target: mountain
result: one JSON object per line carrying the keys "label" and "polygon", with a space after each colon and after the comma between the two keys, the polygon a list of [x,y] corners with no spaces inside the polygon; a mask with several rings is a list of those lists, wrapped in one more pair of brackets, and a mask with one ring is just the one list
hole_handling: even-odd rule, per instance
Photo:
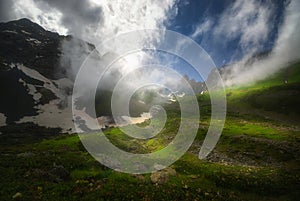
{"label": "mountain", "polygon": [[[73,86],[73,78],[68,75],[67,71],[70,66],[66,63],[62,66],[61,59],[63,55],[62,50],[62,43],[75,39],[71,36],[60,36],[59,34],[48,31],[27,19],[22,19],[5,23],[0,23],[0,89],[1,93],[0,106],[0,126],[31,123],[41,126],[55,128],[60,128],[64,132],[73,131],[72,115],[70,107],[71,93]],[[87,43],[90,48],[90,52],[95,47]],[[86,42],[76,39],[82,43]]]}
{"label": "mountain", "polygon": [[[73,86],[76,74],[85,58],[93,51],[96,61],[101,60],[104,62],[110,61],[119,56],[112,53],[107,53],[101,57],[95,50],[95,46],[89,43],[71,36],[63,36],[46,30],[37,24],[27,19],[22,19],[5,23],[0,23],[0,88],[1,92],[0,107],[0,127],[10,127],[8,128],[0,128],[0,132],[14,132],[14,128],[19,131],[23,125],[25,129],[30,128],[38,131],[37,127],[56,128],[64,132],[75,132],[72,115],[71,104]],[[112,93],[111,91],[122,76],[118,68],[113,71],[107,71],[105,75],[108,81],[103,88],[99,87],[96,96],[96,111],[100,121],[103,121],[110,125],[114,123],[111,119],[110,101]],[[76,102],[76,108],[85,114],[91,116],[93,110],[84,108],[85,103],[90,99],[89,94],[89,89],[86,94],[81,95]],[[148,107],[144,105],[135,105],[133,115],[138,117],[144,112],[149,111]],[[86,127],[86,121],[82,127]]]}
{"label": "mountain", "polygon": [[2,64],[20,63],[33,69],[45,76],[52,79],[64,77],[60,75],[57,72],[59,64],[59,59],[61,55],[60,44],[65,37],[59,35],[59,34],[47,31],[37,24],[32,22],[27,19],[20,19],[20,20],[8,22],[9,23],[0,23],[0,42],[1,46],[0,53],[0,60]]}
{"label": "mountain", "polygon": [[[72,116],[71,103],[71,98],[75,77],[80,66],[85,59],[95,48],[95,46],[72,36],[63,36],[46,30],[37,24],[27,19],[22,19],[5,23],[0,23],[0,88],[1,92],[0,107],[0,126],[15,127],[20,130],[20,124],[26,127],[35,128],[38,126],[61,129],[62,132],[75,132]],[[118,68],[113,71],[108,71],[105,75],[108,81],[103,89],[99,86],[96,96],[96,112],[99,117],[107,116],[106,120],[111,124],[110,100],[114,86],[122,76]],[[87,94],[83,94],[76,102],[78,111],[91,115],[93,111],[84,108],[85,102],[89,100],[89,92],[87,89]],[[119,56],[112,53],[105,54],[101,57],[96,50],[94,56],[97,61],[101,59],[103,62],[110,61]],[[150,109],[144,105],[135,106],[136,111],[134,115],[137,117]],[[9,129],[0,129],[0,132],[12,131]]]}

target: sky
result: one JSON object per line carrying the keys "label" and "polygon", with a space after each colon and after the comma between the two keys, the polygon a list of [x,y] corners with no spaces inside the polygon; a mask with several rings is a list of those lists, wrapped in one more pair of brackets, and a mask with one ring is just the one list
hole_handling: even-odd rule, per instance
{"label": "sky", "polygon": [[[297,8],[289,12],[292,3],[295,8],[299,7],[299,0],[179,0],[141,0],[137,1],[133,0],[63,0],[0,0],[0,21],[4,22],[7,21],[26,17],[48,29],[65,35],[70,34],[95,44],[99,44],[106,39],[118,34],[134,30],[145,29],[163,29],[175,31],[193,39],[210,55],[217,67],[237,62],[254,54],[268,51],[272,51],[280,46],[278,42],[284,35],[297,34],[300,30],[284,30],[287,25],[292,23],[299,18],[289,18],[292,22],[286,20],[288,15],[297,15]],[[194,73],[188,70],[188,67],[181,67],[181,71],[192,76]],[[186,66],[185,62],[178,61],[177,65]],[[287,36],[282,43],[286,43],[290,42]],[[295,39],[298,45],[300,40]]]}
{"label": "sky", "polygon": [[283,19],[283,14],[286,4],[284,0],[254,0],[240,1],[226,0],[222,1],[218,0],[203,0],[197,1],[182,1],[178,5],[178,13],[176,17],[168,27],[169,29],[174,30],[189,36],[195,40],[211,55],[218,66],[232,62],[232,61],[241,59],[244,55],[254,51],[259,52],[267,51],[273,48],[279,29]]}

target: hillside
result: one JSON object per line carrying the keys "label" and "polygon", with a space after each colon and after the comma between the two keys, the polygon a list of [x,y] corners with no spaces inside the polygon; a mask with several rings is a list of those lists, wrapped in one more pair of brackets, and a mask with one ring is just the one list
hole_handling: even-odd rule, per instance
{"label": "hillside", "polygon": [[72,115],[70,102],[74,78],[70,73],[71,69],[69,55],[63,52],[64,45],[71,41],[79,46],[74,53],[74,55],[86,56],[95,48],[93,45],[71,36],[63,36],[53,32],[48,31],[39,25],[25,18],[5,23],[0,23],[0,89],[1,93],[0,106],[0,127],[11,127],[9,128],[2,128],[3,132],[10,132],[16,124],[18,129],[30,130],[31,128],[34,133],[36,129],[53,130],[63,132],[72,132],[73,128]]}
{"label": "hillside", "polygon": [[[218,145],[206,160],[199,160],[197,156],[209,124],[210,114],[210,105],[209,94],[198,95],[198,99],[201,110],[200,128],[196,139],[188,152],[170,167],[157,173],[141,175],[132,175],[116,172],[101,165],[92,158],[84,149],[77,135],[65,135],[57,137],[46,136],[41,139],[28,139],[25,132],[11,138],[6,135],[0,135],[1,148],[1,168],[0,200],[9,200],[14,196],[20,200],[169,200],[297,200],[299,196],[300,180],[300,130],[299,126],[300,70],[300,64],[296,63],[265,80],[247,85],[227,89],[228,112],[225,127]],[[168,119],[166,126],[170,129],[165,129],[157,136],[147,141],[133,139],[125,135],[117,128],[110,128],[105,131],[106,136],[117,146],[125,150],[136,153],[147,153],[160,149],[170,142],[175,133],[180,120],[178,116],[179,112],[178,105],[175,103],[167,107]],[[286,78],[286,72],[289,72],[288,83],[284,82]],[[147,122],[140,124],[145,127]]]}
{"label": "hillside", "polygon": [[255,83],[251,83],[247,85],[243,86],[234,87],[227,89],[228,109],[231,112],[235,112],[243,114],[249,114],[256,115],[260,117],[265,119],[276,120],[283,123],[287,123],[294,124],[299,126],[300,116],[300,109],[299,105],[300,101],[300,63],[298,62],[280,70],[266,79]]}
{"label": "hillside", "polygon": [[8,124],[9,125],[19,121],[26,117],[36,116],[43,111],[42,107],[48,105],[55,100],[63,101],[64,97],[64,89],[70,88],[67,86],[63,87],[57,85],[66,78],[63,74],[59,75],[58,66],[61,53],[60,48],[60,43],[63,39],[63,37],[51,32],[45,30],[40,26],[26,19],[19,20],[6,23],[0,23],[0,87],[1,91],[0,110],[1,116],[5,117],[1,126]]}

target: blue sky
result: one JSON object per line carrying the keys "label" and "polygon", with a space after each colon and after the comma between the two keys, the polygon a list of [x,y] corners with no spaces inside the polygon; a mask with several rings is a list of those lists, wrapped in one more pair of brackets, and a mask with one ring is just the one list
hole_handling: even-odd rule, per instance
{"label": "blue sky", "polygon": [[[236,1],[232,0],[182,0],[177,4],[178,14],[172,20],[168,21],[167,26],[168,29],[179,32],[185,35],[190,36],[194,33],[198,26],[203,25],[209,19],[212,23],[211,27],[193,39],[198,43],[211,55],[217,66],[221,66],[227,63],[230,63],[243,57],[245,53],[242,49],[241,45],[239,42],[241,37],[238,33],[236,37],[229,40],[224,37],[221,44],[213,33],[220,20],[224,17],[224,13],[233,7]],[[266,0],[257,0],[252,2],[258,6],[268,8],[272,6],[272,15],[270,20],[268,20],[266,25],[268,29],[268,37],[262,41],[261,46],[255,51],[260,52],[271,50],[277,37],[278,31],[282,21],[285,1],[281,0],[276,0],[272,1]],[[242,32],[244,30],[238,30]],[[253,13],[254,15],[258,13]]]}

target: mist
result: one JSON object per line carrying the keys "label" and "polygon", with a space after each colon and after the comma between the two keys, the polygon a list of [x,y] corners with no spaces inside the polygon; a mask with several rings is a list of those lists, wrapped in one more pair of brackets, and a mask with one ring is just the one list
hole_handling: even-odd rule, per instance
{"label": "mist", "polygon": [[[282,68],[286,67],[292,63],[300,59],[299,51],[300,49],[300,12],[300,2],[296,0],[292,0],[287,2],[285,7],[283,21],[279,29],[274,45],[271,51],[267,52],[261,52],[261,43],[269,37],[271,31],[274,26],[270,20],[273,14],[272,9],[275,5],[262,5],[254,1],[238,1],[224,13],[221,17],[222,20],[217,23],[219,23],[215,28],[209,27],[209,28],[214,29],[214,33],[217,38],[224,34],[234,38],[238,35],[240,36],[240,47],[244,54],[242,58],[236,61],[230,61],[228,66],[220,69],[225,86],[230,86],[251,83],[265,78],[273,74]],[[194,35],[208,29],[210,22],[208,21],[197,29]],[[240,17],[235,17],[232,23],[237,23],[237,25],[232,25],[230,21],[230,15],[233,14]],[[258,16],[254,22],[249,22],[248,19],[250,19],[252,15]],[[245,22],[246,25],[236,26]],[[243,8],[248,8],[246,13]],[[240,10],[235,10],[240,7]]]}
{"label": "mist", "polygon": [[[74,37],[69,38],[62,43],[62,48],[61,67],[66,69],[69,77],[74,81],[79,73],[82,78],[80,86],[85,89],[83,94],[77,94],[75,90],[73,95],[76,99],[77,110],[86,113],[93,118],[103,116],[112,116],[111,106],[112,96],[116,86],[122,86],[123,90],[119,90],[117,95],[120,99],[133,96],[134,108],[130,116],[138,116],[145,112],[149,112],[150,107],[155,104],[168,103],[171,97],[159,95],[146,104],[144,100],[154,91],[158,94],[162,87],[144,86],[145,83],[159,84],[164,85],[172,82],[174,87],[180,80],[179,78],[161,70],[155,70],[160,67],[161,57],[151,52],[143,51],[139,51],[124,55],[122,55],[128,46],[135,47],[142,47],[146,45],[155,48],[155,44],[159,43],[160,31],[152,32],[148,35],[134,38],[128,42],[127,37],[115,44],[113,36],[117,38],[124,33],[136,30],[149,29],[161,30],[165,29],[164,23],[173,17],[176,13],[176,8],[175,1],[130,1],[126,2],[122,1],[111,3],[104,1],[96,5],[101,7],[102,15],[101,22],[98,26],[94,26],[95,32],[91,32],[78,31]],[[95,98],[96,116],[93,115],[94,108],[85,107],[90,100]],[[94,45],[89,45],[78,38],[88,41]],[[121,112],[118,116],[124,116],[129,115]],[[81,69],[82,67],[90,69],[87,71]],[[96,93],[92,90],[97,86]],[[140,95],[135,95],[137,90]],[[111,39],[111,43],[106,41]],[[139,91],[137,87],[142,88]],[[173,94],[173,91],[168,92]]]}

